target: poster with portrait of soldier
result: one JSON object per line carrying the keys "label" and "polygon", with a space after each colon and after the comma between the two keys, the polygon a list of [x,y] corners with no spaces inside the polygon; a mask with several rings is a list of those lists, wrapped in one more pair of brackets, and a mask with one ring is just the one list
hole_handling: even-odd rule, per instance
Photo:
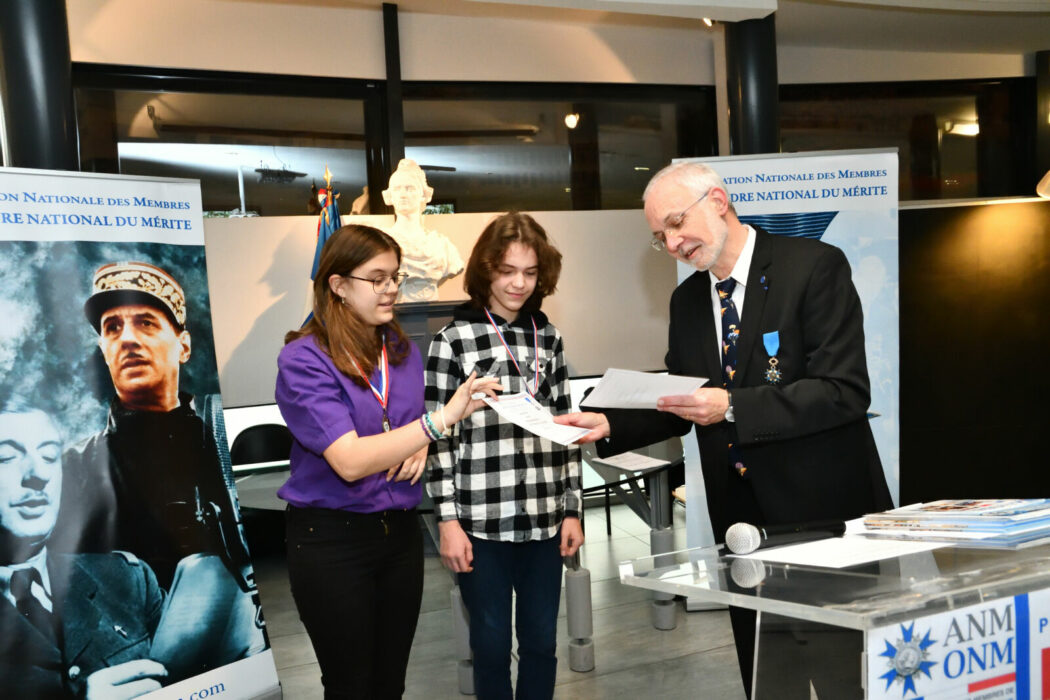
{"label": "poster with portrait of soldier", "polygon": [[0,459],[0,697],[67,698],[260,697],[278,686],[240,517],[225,438],[212,331],[198,182],[0,168]]}

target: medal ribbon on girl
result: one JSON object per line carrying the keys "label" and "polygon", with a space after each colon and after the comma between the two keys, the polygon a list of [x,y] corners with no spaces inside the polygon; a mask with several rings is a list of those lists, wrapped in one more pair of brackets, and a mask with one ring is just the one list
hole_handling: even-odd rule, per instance
{"label": "medal ribbon on girl", "polygon": [[381,356],[379,362],[381,373],[381,385],[379,389],[371,382],[353,356],[347,353],[359,373],[365,380],[381,407],[382,411],[382,424],[384,432],[389,432],[391,427],[387,412],[387,407],[389,396],[389,368],[388,359],[385,341],[386,337],[384,332],[382,336]]}
{"label": "medal ribbon on girl", "polygon": [[521,369],[514,355],[488,309],[485,309],[485,313],[497,336],[507,352],[510,359],[518,373],[524,379],[526,389],[533,398],[538,391],[540,382],[539,375],[540,370],[539,355],[538,332],[534,317],[530,316],[534,333],[534,362],[535,366],[534,385],[534,389],[529,389],[527,377]]}

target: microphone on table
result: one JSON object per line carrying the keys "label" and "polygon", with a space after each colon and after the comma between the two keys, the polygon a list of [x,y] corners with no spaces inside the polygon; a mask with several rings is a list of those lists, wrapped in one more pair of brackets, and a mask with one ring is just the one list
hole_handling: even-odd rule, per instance
{"label": "microphone on table", "polygon": [[740,522],[728,527],[725,538],[726,547],[734,554],[748,554],[758,549],[799,543],[843,535],[845,531],[845,523],[841,520],[827,520],[814,522],[786,525],[775,525],[758,527],[747,523]]}

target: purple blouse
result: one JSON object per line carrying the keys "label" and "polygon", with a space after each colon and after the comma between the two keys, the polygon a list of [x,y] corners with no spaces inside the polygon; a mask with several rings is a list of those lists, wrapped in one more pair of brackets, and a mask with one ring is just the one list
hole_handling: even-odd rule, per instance
{"label": "purple blouse", "polygon": [[[355,384],[335,366],[332,360],[316,343],[313,336],[305,336],[285,345],[278,358],[278,372],[275,395],[281,413],[294,438],[290,458],[290,476],[278,490],[278,496],[294,506],[368,512],[416,507],[421,501],[422,484],[410,485],[408,481],[387,481],[385,471],[352,481],[341,479],[321,454],[341,436],[353,430],[361,437],[382,433],[382,408],[371,390]],[[390,365],[388,414],[392,429],[417,421],[423,412],[424,376],[420,353],[412,343],[411,352],[398,366]],[[370,380],[380,387],[380,371],[378,366]]]}

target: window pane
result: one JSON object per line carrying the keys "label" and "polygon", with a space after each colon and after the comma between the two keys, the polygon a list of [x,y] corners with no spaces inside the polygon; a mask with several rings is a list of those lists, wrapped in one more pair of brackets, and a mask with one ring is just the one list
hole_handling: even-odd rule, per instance
{"label": "window pane", "polygon": [[677,125],[676,105],[670,104],[632,102],[628,103],[599,103],[594,107],[598,120],[598,139],[602,209],[633,209],[642,207],[641,194],[652,175],[680,154],[676,136]]}
{"label": "window pane", "polygon": [[218,213],[239,211],[241,204],[239,174],[243,184],[245,210],[260,215],[292,215],[309,213],[312,183],[322,188],[326,164],[332,173],[335,186],[346,194],[345,209],[367,184],[362,100],[195,93],[78,89],[77,97],[82,169],[154,176],[194,178],[200,179],[204,211]]}
{"label": "window pane", "polygon": [[450,203],[456,212],[572,209],[569,188],[570,154],[564,116],[572,106],[566,103],[522,101],[466,101],[411,100],[404,103],[406,157],[416,160],[427,173],[428,182],[434,189],[434,203]]}
{"label": "window pane", "polygon": [[786,152],[843,149],[895,147],[899,150],[901,200],[907,200],[1028,194],[1030,175],[1034,165],[1030,143],[1034,136],[1033,126],[1025,116],[1030,113],[1031,88],[1023,79],[979,82],[891,83],[864,85],[797,85],[781,87],[780,118],[782,150]]}
{"label": "window pane", "polygon": [[[411,99],[404,102],[406,156],[417,161],[427,171],[428,183],[435,188],[434,202],[451,204],[457,212],[520,210],[569,210],[575,208],[641,208],[641,193],[651,174],[677,156],[700,155],[698,144],[709,153],[714,143],[713,119],[702,124],[693,123],[688,145],[679,142],[681,124],[713,108],[706,105],[708,96],[699,94],[694,102],[676,103],[650,99],[615,101],[589,98],[584,86],[577,101],[546,100]],[[584,184],[589,195],[573,199],[574,168],[576,181]],[[567,115],[579,115],[579,121],[571,132],[566,120]]]}
{"label": "window pane", "polygon": [[785,152],[886,147],[898,147],[900,163],[900,199],[911,199],[972,197],[977,195],[976,98],[972,97],[821,100],[786,101],[781,104],[781,132],[782,148]]}

